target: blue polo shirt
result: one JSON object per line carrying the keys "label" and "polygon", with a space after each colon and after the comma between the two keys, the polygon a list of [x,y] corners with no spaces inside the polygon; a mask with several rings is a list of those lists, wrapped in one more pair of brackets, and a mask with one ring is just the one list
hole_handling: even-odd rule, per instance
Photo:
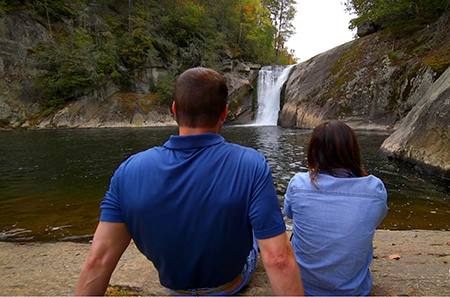
{"label": "blue polo shirt", "polygon": [[253,149],[228,143],[219,134],[207,133],[198,135],[182,136],[173,136],[161,147],[155,147],[132,156],[119,166],[111,180],[110,186],[101,205],[101,221],[124,222],[139,249],[155,266],[159,273],[161,284],[172,289],[185,289],[208,288],[222,285],[234,279],[241,273],[252,245],[252,229],[257,239],[264,239],[276,236],[285,231],[285,225],[283,220],[269,167],[263,155]]}

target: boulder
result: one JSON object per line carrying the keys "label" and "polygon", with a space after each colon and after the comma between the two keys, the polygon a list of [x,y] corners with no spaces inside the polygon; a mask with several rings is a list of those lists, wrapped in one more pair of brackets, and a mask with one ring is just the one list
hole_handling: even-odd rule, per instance
{"label": "boulder", "polygon": [[450,175],[450,67],[433,84],[414,107],[403,120],[394,133],[387,138],[382,144],[381,149],[392,157],[438,169],[439,171],[443,171],[445,175]]}
{"label": "boulder", "polygon": [[357,25],[357,35],[360,37],[362,37],[375,33],[377,30],[374,22],[370,20],[367,20],[363,21]]}

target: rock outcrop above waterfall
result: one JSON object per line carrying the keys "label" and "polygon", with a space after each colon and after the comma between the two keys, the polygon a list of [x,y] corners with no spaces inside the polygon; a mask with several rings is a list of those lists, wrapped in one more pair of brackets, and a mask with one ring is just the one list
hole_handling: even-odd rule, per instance
{"label": "rock outcrop above waterfall", "polygon": [[415,106],[408,114],[397,128],[395,132],[386,139],[382,145],[381,149],[395,158],[399,158],[411,162],[439,168],[445,175],[450,175],[450,67],[428,90]]}

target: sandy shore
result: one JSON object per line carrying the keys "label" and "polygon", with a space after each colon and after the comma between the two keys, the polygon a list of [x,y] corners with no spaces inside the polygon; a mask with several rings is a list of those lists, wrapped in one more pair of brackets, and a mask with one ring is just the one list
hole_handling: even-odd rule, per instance
{"label": "sandy shore", "polygon": [[[450,231],[425,231],[421,230],[405,231],[399,231],[377,230],[374,241],[374,259],[371,266],[374,283],[371,295],[396,296],[450,296]],[[0,242],[0,296],[32,295],[36,296],[41,295],[53,296],[72,295],[78,280],[79,273],[89,251],[90,245],[85,244],[65,242],[57,243],[29,243],[23,244]],[[152,264],[146,260],[132,243],[117,266],[110,283],[113,286],[123,286],[131,288],[140,295],[168,295],[167,291],[159,284],[157,273]],[[258,268],[249,286],[241,292],[241,295],[272,295],[268,280],[261,262],[259,262]]]}

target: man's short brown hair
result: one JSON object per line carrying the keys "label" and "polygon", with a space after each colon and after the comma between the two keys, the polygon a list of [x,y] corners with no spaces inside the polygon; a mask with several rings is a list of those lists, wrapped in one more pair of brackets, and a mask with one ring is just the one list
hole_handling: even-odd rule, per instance
{"label": "man's short brown hair", "polygon": [[190,69],[181,74],[176,83],[175,88],[175,104],[177,116],[177,121],[179,126],[190,127],[194,128],[201,127],[206,127],[210,128],[215,126],[219,121],[221,113],[223,112],[227,104],[228,91],[225,78],[214,70],[207,68],[200,67]]}

